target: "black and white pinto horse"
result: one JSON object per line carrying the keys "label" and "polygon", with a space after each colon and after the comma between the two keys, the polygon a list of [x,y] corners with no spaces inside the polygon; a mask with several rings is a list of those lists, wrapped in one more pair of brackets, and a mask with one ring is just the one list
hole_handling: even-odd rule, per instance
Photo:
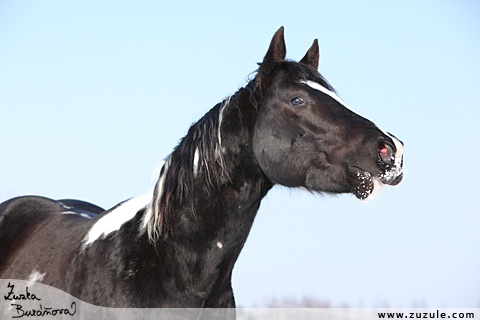
{"label": "black and white pinto horse", "polygon": [[325,193],[352,193],[361,200],[370,201],[385,184],[394,186],[402,180],[403,144],[397,138],[381,129],[369,120],[353,112],[318,72],[319,51],[317,39],[300,62],[285,60],[286,51],[283,27],[275,33],[268,50],[254,77],[245,87],[215,106],[190,128],[187,134],[164,162],[153,189],[145,195],[125,201],[106,211],[91,204],[75,200],[54,200],[34,196],[18,197],[0,204],[0,278],[32,280],[61,289],[86,302],[108,307],[234,307],[235,303],[231,285],[232,269],[246,240],[262,199],[275,184]]}

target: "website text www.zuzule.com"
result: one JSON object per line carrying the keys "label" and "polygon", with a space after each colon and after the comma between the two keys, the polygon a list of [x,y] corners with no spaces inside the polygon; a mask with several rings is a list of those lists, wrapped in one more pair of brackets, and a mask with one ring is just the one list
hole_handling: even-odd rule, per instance
{"label": "website text www.zuzule.com", "polygon": [[454,313],[441,312],[437,309],[436,312],[378,312],[378,318],[381,319],[474,319],[476,315],[472,312],[452,312]]}

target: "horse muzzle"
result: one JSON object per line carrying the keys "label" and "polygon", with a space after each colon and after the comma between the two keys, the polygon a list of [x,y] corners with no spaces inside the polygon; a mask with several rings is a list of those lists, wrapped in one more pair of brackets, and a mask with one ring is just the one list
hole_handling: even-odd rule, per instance
{"label": "horse muzzle", "polygon": [[354,166],[349,166],[347,170],[347,178],[348,182],[352,188],[352,193],[359,199],[365,202],[370,201],[378,195],[382,189],[384,185],[389,185],[394,186],[400,183],[403,178],[403,173],[401,167],[397,169],[396,167],[388,171],[383,172],[379,176],[375,176],[367,171]]}

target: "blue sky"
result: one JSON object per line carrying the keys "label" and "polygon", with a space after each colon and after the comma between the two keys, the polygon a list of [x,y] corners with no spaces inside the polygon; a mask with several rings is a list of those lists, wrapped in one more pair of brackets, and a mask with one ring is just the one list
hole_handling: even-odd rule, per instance
{"label": "blue sky", "polygon": [[321,48],[320,70],[349,106],[404,141],[406,174],[401,185],[387,189],[367,205],[350,195],[320,196],[276,186],[263,202],[249,238],[234,270],[233,285],[238,305],[247,307],[286,297],[315,297],[337,306],[368,307],[381,306],[408,307],[420,302],[430,307],[480,307],[480,212],[478,208],[480,172],[478,168],[480,129],[480,4],[475,1],[288,1],[169,1],[49,1],[1,1],[0,11],[0,202],[14,196],[33,194],[56,198],[79,198],[108,208],[123,200],[147,192],[155,165],[169,154],[191,124],[222,99],[243,86],[265,54],[272,35],[281,26],[285,26],[287,57],[298,61],[317,37]]}

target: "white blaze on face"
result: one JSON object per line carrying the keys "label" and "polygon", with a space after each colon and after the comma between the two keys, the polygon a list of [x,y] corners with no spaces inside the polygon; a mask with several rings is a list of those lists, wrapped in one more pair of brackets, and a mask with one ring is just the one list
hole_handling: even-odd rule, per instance
{"label": "white blaze on face", "polygon": [[[392,139],[395,145],[396,151],[394,162],[394,166],[381,177],[392,181],[396,178],[402,173],[403,146],[401,142],[396,138],[379,127],[375,125],[384,135]],[[302,80],[300,82],[331,97],[343,106],[358,115],[372,122],[372,121],[354,111],[334,92],[328,89],[322,85],[314,81],[308,80]],[[373,199],[382,190],[383,184],[377,177],[373,177],[374,188],[370,194],[363,201],[367,202]]]}
{"label": "white blaze on face", "polygon": [[300,82],[305,84],[314,89],[322,92],[328,95],[341,104],[345,107],[353,112],[354,112],[336,93],[326,88],[320,84],[316,82],[308,80],[302,80]]}

